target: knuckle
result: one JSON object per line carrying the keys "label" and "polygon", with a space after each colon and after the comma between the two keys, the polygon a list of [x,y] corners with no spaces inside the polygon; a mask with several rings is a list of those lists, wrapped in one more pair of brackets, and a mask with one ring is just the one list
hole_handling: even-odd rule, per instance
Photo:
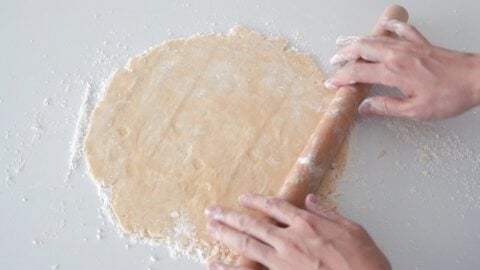
{"label": "knuckle", "polygon": [[399,53],[395,51],[390,49],[385,49],[385,57],[387,60],[388,61],[392,63],[396,63],[399,59],[398,54]]}
{"label": "knuckle", "polygon": [[275,207],[279,205],[281,203],[281,199],[274,197],[268,197],[267,199],[266,197],[265,204],[267,208],[270,208]]}
{"label": "knuckle", "polygon": [[362,70],[358,64],[355,63],[339,71],[340,76],[339,76],[341,80],[343,80],[346,82],[354,80],[357,80],[359,76],[359,74],[363,74],[364,70]]}
{"label": "knuckle", "polygon": [[313,225],[316,223],[316,217],[312,215],[303,215],[301,218],[305,224],[312,226]]}
{"label": "knuckle", "polygon": [[281,251],[290,251],[295,250],[298,246],[297,242],[292,239],[288,237],[283,237],[278,245],[278,249]]}
{"label": "knuckle", "polygon": [[248,251],[252,244],[252,240],[251,238],[247,236],[242,236],[244,237],[241,237],[239,245],[239,251],[241,254],[245,254]]}
{"label": "knuckle", "polygon": [[297,213],[293,216],[292,221],[292,223],[304,230],[314,230],[314,226],[316,222],[316,218],[314,215]]}
{"label": "knuckle", "polygon": [[223,220],[230,215],[230,212],[227,210],[223,208],[220,208],[220,207],[216,210],[218,211],[215,216],[215,217],[221,219],[219,220]]}
{"label": "knuckle", "polygon": [[241,228],[245,228],[252,224],[252,218],[248,216],[244,215],[242,215],[238,217],[238,224]]}
{"label": "knuckle", "polygon": [[277,227],[273,226],[268,226],[265,230],[265,235],[268,236],[273,236],[277,234]]}
{"label": "knuckle", "polygon": [[350,66],[351,67],[347,70],[347,72],[348,70],[347,75],[352,76],[355,74],[359,74],[358,73],[360,70],[359,65],[354,64]]}
{"label": "knuckle", "polygon": [[348,221],[346,225],[346,230],[348,235],[353,238],[357,238],[364,235],[366,232],[364,228],[360,225],[354,222],[350,221]]}
{"label": "knuckle", "polygon": [[216,234],[219,238],[223,240],[226,236],[225,232],[224,227],[223,225],[220,225],[216,227]]}
{"label": "knuckle", "polygon": [[415,63],[415,58],[410,57],[407,53],[403,52],[399,52],[394,50],[389,50],[386,54],[386,60],[387,58],[386,64],[387,68],[393,71],[394,72],[401,72],[407,70],[409,70]]}
{"label": "knuckle", "polygon": [[323,267],[325,267],[325,264],[323,260],[324,259],[318,258],[316,259],[315,260],[315,264],[314,262],[315,268],[316,269],[327,269]]}
{"label": "knuckle", "polygon": [[332,239],[328,238],[322,238],[321,241],[321,245],[324,247],[332,247],[334,245],[334,241]]}

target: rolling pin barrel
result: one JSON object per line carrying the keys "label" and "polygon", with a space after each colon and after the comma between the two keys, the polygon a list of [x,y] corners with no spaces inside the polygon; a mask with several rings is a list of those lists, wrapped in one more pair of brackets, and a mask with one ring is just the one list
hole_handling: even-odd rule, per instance
{"label": "rolling pin barrel", "polygon": [[[361,84],[357,84],[353,86],[341,87],[336,93],[334,98],[327,108],[323,116],[308,141],[299,158],[287,176],[278,194],[279,197],[299,207],[303,207],[305,197],[311,192],[315,192],[322,178],[336,156],[348,133],[357,113],[358,107],[368,93],[369,85]],[[405,22],[408,20],[408,14],[404,7],[393,5],[386,8],[379,20],[372,31],[372,35],[380,35],[387,36],[393,34],[383,28],[380,22],[385,18],[394,19]]]}
{"label": "rolling pin barrel", "polygon": [[[359,104],[366,96],[370,87],[369,85],[361,84],[354,85],[340,88],[337,92],[308,141],[299,158],[288,174],[278,194],[279,197],[298,207],[304,207],[304,201],[306,196],[310,193],[315,192],[325,174],[338,152],[349,132],[351,126],[356,116]],[[389,36],[393,34],[384,29],[380,23],[384,18],[395,19],[400,21],[407,22],[408,18],[408,14],[405,8],[397,5],[392,5],[385,9],[380,19],[371,32],[372,35],[381,36]],[[237,265],[252,269],[263,269],[262,265],[242,257],[237,261]]]}

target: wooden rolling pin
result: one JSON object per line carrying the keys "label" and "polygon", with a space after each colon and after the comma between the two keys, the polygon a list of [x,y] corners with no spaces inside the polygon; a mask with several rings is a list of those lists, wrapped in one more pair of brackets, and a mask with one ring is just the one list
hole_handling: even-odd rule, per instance
{"label": "wooden rolling pin", "polygon": [[[309,193],[314,193],[318,188],[324,175],[327,171],[347,136],[357,114],[358,107],[367,95],[371,85],[363,84],[357,84],[339,88],[334,98],[328,106],[326,111],[309,139],[300,156],[286,178],[277,196],[283,199],[298,207],[304,208],[304,200]],[[394,36],[392,33],[387,31],[381,26],[380,22],[384,17],[401,21],[407,22],[408,18],[408,13],[405,8],[397,5],[393,5],[386,8],[371,34],[377,36]],[[240,258],[237,264],[252,269],[263,269],[262,265],[244,258]]]}

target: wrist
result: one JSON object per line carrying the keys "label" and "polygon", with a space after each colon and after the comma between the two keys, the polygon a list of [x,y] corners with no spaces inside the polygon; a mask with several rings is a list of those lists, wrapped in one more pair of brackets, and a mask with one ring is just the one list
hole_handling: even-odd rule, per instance
{"label": "wrist", "polygon": [[472,95],[472,99],[475,103],[475,105],[480,105],[480,54],[477,54],[473,56],[474,66],[473,70],[472,68],[473,73],[471,78],[472,82],[471,87]]}

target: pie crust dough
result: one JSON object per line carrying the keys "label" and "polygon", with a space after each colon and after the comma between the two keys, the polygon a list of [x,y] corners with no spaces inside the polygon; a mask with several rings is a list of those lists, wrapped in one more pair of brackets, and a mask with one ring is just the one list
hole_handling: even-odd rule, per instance
{"label": "pie crust dough", "polygon": [[[237,198],[240,193],[251,192],[273,195],[277,192],[289,170],[295,162],[334,93],[323,86],[324,77],[311,57],[288,47],[285,39],[276,37],[268,38],[242,27],[235,27],[226,36],[217,34],[201,35],[186,39],[166,41],[129,60],[126,67],[115,72],[108,83],[103,97],[92,113],[84,147],[90,175],[103,186],[111,189],[109,205],[122,230],[169,246],[181,255],[204,259],[212,255],[227,257],[230,253],[204,234],[205,221],[203,209],[214,203],[238,209]],[[332,174],[322,184],[318,194],[325,198],[333,189]],[[344,153],[337,160],[330,174],[340,173],[345,159]]]}

